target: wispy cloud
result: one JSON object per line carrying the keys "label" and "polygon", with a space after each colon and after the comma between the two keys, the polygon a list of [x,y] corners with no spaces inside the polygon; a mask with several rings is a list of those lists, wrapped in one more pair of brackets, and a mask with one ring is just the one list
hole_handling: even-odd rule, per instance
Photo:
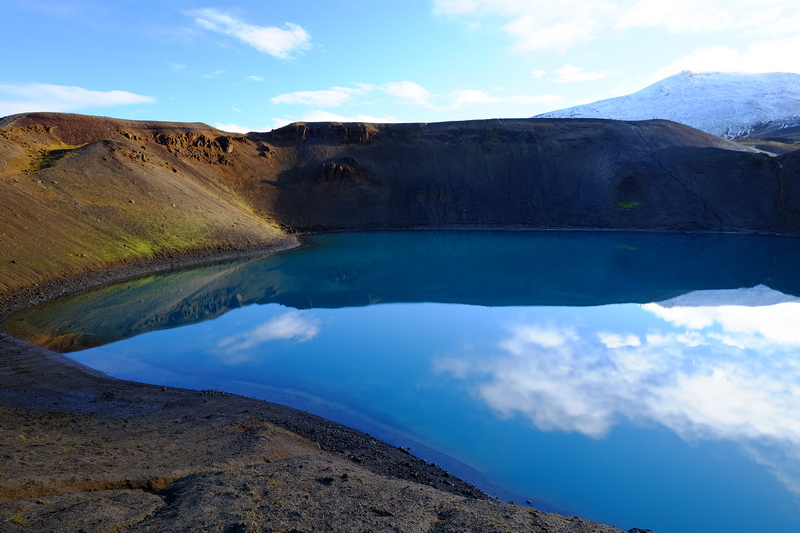
{"label": "wispy cloud", "polygon": [[[300,312],[292,311],[278,316],[260,325],[249,331],[224,338],[218,342],[218,347],[226,354],[230,355],[247,350],[256,346],[270,341],[284,339],[294,339],[301,342],[310,340],[320,332],[318,323],[315,319],[302,316]],[[243,360],[239,358],[235,362]]]}
{"label": "wispy cloud", "polygon": [[361,114],[350,116],[336,114],[318,110],[303,115],[303,121],[312,122],[324,122],[328,121],[333,122],[357,122],[380,123],[387,123],[396,122],[395,118],[391,116],[374,116]]}
{"label": "wispy cloud", "polygon": [[[341,87],[333,87],[324,90],[302,91],[282,94],[271,98],[271,103],[278,104],[304,105],[318,107],[338,107],[346,105],[359,105],[356,101],[357,97],[383,93],[399,104],[419,106],[430,110],[445,111],[476,105],[489,105],[501,103],[528,104],[556,104],[564,99],[559,95],[528,95],[496,96],[482,90],[472,89],[456,90],[446,94],[435,94],[416,82],[406,80],[398,82],[389,82],[382,84],[355,84],[353,88]],[[324,111],[313,111],[318,118],[324,115],[339,116]],[[393,118],[384,116],[379,119],[383,122],[395,122]],[[369,116],[359,113],[360,120]],[[310,121],[307,117],[302,120]],[[360,105],[366,105],[362,101]]]}
{"label": "wispy cloud", "polygon": [[598,333],[598,337],[603,344],[608,348],[612,349],[624,347],[628,346],[633,347],[641,345],[641,340],[638,336],[631,334],[624,335],[613,333],[602,332]]}
{"label": "wispy cloud", "polygon": [[386,93],[398,99],[403,102],[429,107],[433,107],[430,101],[432,95],[431,92],[415,82],[409,81],[404,81],[400,82],[390,82],[383,85],[382,88]]}
{"label": "wispy cloud", "polygon": [[484,104],[490,104],[499,102],[503,99],[497,97],[493,97],[487,94],[486,92],[478,90],[462,90],[458,91],[455,91],[449,95],[451,102],[451,108],[459,108],[467,105]]}
{"label": "wispy cloud", "polygon": [[208,79],[212,79],[216,78],[220,76],[226,72],[226,70],[222,69],[220,69],[208,74],[202,74],[201,76]]}
{"label": "wispy cloud", "polygon": [[754,42],[742,48],[733,48],[729,46],[716,46],[698,49],[678,59],[654,73],[649,82],[653,83],[676,73],[686,70],[690,70],[698,72],[723,71],[756,73],[769,72],[789,72],[800,73],[800,55],[787,53],[787,50],[800,50],[800,37],[770,41],[760,41]]}
{"label": "wispy cloud", "polygon": [[768,8],[751,2],[724,0],[676,0],[666,3],[658,2],[654,0],[639,0],[632,2],[617,1],[617,20],[615,28],[619,30],[642,28],[662,27],[673,33],[708,33],[730,29],[761,28],[772,25],[785,16],[797,16],[797,2],[781,0],[771,3]]}
{"label": "wispy cloud", "polygon": [[281,94],[271,99],[272,104],[297,104],[324,107],[338,107],[353,99],[354,96],[364,94],[373,90],[375,87],[368,85],[362,85],[356,88],[334,87],[326,90],[308,91],[303,91]]}
{"label": "wispy cloud", "polygon": [[156,98],[123,91],[98,91],[72,86],[51,85],[47,84],[28,83],[28,84],[12,84],[0,85],[0,116],[23,112],[40,111],[66,112],[95,107],[156,103]]}
{"label": "wispy cloud", "polygon": [[294,54],[310,47],[310,34],[299,25],[287,23],[282,27],[265,27],[253,25],[242,21],[215,9],[206,8],[195,10],[187,11],[186,14],[195,18],[195,22],[204,29],[232,36],[264,53],[283,59],[289,58]]}
{"label": "wispy cloud", "polygon": [[547,0],[434,0],[434,11],[438,14],[464,20],[470,23],[482,20],[494,21],[499,18],[502,22],[502,28],[511,39],[515,50],[525,52],[537,52],[567,49],[582,43],[640,28],[659,28],[673,34],[710,33],[726,30],[739,30],[745,37],[755,34],[775,39],[793,33],[800,22],[800,5],[794,0],[777,0],[766,7],[762,4],[740,0],[676,0],[669,2],[654,0],[607,0],[600,2],[588,0],[570,0],[559,2]]}

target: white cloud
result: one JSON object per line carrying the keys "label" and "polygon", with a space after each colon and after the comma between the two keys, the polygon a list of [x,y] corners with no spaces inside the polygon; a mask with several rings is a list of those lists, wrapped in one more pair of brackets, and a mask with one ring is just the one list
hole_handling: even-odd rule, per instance
{"label": "white cloud", "polygon": [[309,48],[310,34],[299,25],[287,23],[281,28],[255,26],[236,19],[217,10],[209,8],[187,11],[187,15],[195,17],[195,22],[200,26],[206,29],[235,37],[262,52],[284,60],[295,53]]}
{"label": "white cloud", "polygon": [[353,116],[348,116],[335,114],[319,110],[304,114],[302,120],[306,122],[356,122],[379,123],[388,123],[397,122],[394,117],[388,116],[380,117],[360,114]]}
{"label": "white cloud", "polygon": [[641,341],[638,336],[631,334],[624,336],[619,334],[603,332],[599,332],[597,335],[600,340],[606,347],[611,349],[629,346],[631,347],[641,346]]}
{"label": "white cloud", "polygon": [[503,99],[490,96],[483,91],[477,90],[461,90],[450,93],[451,104],[451,108],[459,108],[467,105],[480,104],[490,104],[499,102]]}
{"label": "white cloud", "polygon": [[271,129],[277,129],[285,126],[297,121],[298,120],[280,117],[272,117],[272,125]]}
{"label": "white cloud", "polygon": [[574,330],[568,329],[545,328],[537,326],[522,325],[512,328],[514,335],[509,339],[499,345],[511,353],[516,354],[522,353],[528,345],[532,344],[544,348],[555,348],[564,345],[566,342],[575,338]]}
{"label": "white cloud", "polygon": [[[358,97],[383,93],[401,104],[421,106],[429,110],[448,111],[475,105],[491,105],[506,103],[527,105],[536,104],[556,105],[564,99],[558,95],[516,95],[500,97],[491,95],[485,91],[474,89],[455,90],[445,95],[437,95],[417,83],[407,80],[399,82],[390,82],[380,85],[360,83],[352,87],[333,87],[324,90],[302,91],[282,94],[271,98],[271,103],[276,105],[285,104],[332,108],[341,106],[372,105],[372,103],[359,102]],[[332,113],[322,110],[316,110],[306,114],[299,120],[306,121],[379,122],[383,123],[396,122],[393,116],[373,116],[362,114],[346,116]],[[274,118],[275,127],[280,127],[299,119]],[[495,87],[496,91],[503,90]]]}
{"label": "white cloud", "polygon": [[565,65],[557,71],[558,77],[554,81],[561,83],[565,83],[591,81],[601,79],[607,77],[609,73],[587,72],[582,72],[582,68],[569,65]]}
{"label": "white cloud", "polygon": [[252,81],[260,82],[263,81],[264,78],[260,76],[252,75],[248,76],[246,78]]}
{"label": "white cloud", "polygon": [[0,116],[24,112],[41,111],[63,112],[96,107],[137,104],[156,103],[155,98],[122,91],[101,91],[91,90],[79,87],[30,83],[15,85],[0,85]]}
{"label": "white cloud", "polygon": [[244,126],[232,123],[225,124],[221,123],[216,123],[215,126],[218,129],[226,132],[243,133],[247,133],[253,130]]}
{"label": "white cloud", "polygon": [[778,368],[770,368],[770,374],[761,373],[756,365],[738,364],[730,360],[696,373],[678,373],[673,386],[660,390],[661,401],[650,405],[654,417],[685,436],[696,436],[708,438],[724,438],[739,441],[743,439],[773,439],[779,441],[790,440],[795,446],[800,445],[800,418],[797,413],[800,408],[800,399],[791,389],[790,384],[797,376],[770,375]]}
{"label": "white cloud", "polygon": [[726,30],[738,30],[744,35],[779,36],[794,33],[800,22],[800,5],[794,0],[777,0],[766,7],[761,3],[742,0],[676,0],[668,2],[657,0],[566,0],[559,2],[548,0],[434,0],[434,11],[439,14],[472,21],[487,20],[497,17],[504,21],[502,28],[512,40],[514,49],[525,52],[538,52],[565,49],[603,37],[620,34],[636,28],[659,28],[672,33],[710,33]]}
{"label": "white cloud", "polygon": [[710,72],[719,71],[756,73],[769,72],[787,72],[800,73],[800,55],[786,52],[800,49],[800,36],[790,39],[754,42],[743,51],[726,46],[720,46],[698,49],[666,66],[656,71],[650,79],[651,84],[681,71],[688,70],[699,72]]}
{"label": "white cloud", "polygon": [[226,72],[227,71],[223,69],[219,69],[209,74],[202,74],[201,76],[205,78],[212,79],[216,78]]}
{"label": "white cloud", "polygon": [[[686,439],[725,439],[741,444],[753,459],[768,466],[790,490],[800,491],[800,359],[797,349],[800,333],[794,333],[800,320],[800,303],[783,303],[764,307],[700,309],[711,318],[683,317],[684,308],[664,315],[655,304],[642,306],[680,328],[690,325],[701,329],[676,330],[665,322],[663,331],[654,330],[643,336],[623,331],[582,334],[575,327],[545,326],[537,323],[518,325],[496,344],[496,352],[468,353],[433,362],[436,370],[470,382],[473,393],[502,417],[521,415],[543,430],[576,431],[597,439],[606,435],[621,417],[664,425]],[[724,332],[706,331],[712,324],[720,324]],[[743,349],[760,348],[744,357]]]}
{"label": "white cloud", "polygon": [[327,90],[307,91],[302,91],[282,94],[272,98],[271,101],[274,104],[295,104],[326,107],[338,107],[351,100],[354,96],[363,94],[372,90],[371,86],[362,86],[357,88],[333,87]]}
{"label": "white cloud", "polygon": [[567,0],[560,2],[553,2],[549,0],[464,0],[434,0],[434,11],[440,14],[470,20],[478,20],[496,16],[505,21],[502,28],[514,41],[513,48],[519,51],[548,51],[568,48],[576,44],[592,40],[597,34],[601,32],[619,9],[613,1],[585,1]]}
{"label": "white cloud", "polygon": [[434,10],[438,13],[452,16],[459,15],[464,15],[472,13],[478,10],[481,3],[480,0],[434,0]]}
{"label": "white cloud", "polygon": [[429,107],[433,107],[429,100],[432,95],[427,89],[416,83],[409,81],[404,81],[400,82],[390,82],[383,85],[382,88],[386,93],[406,103],[410,103]]}
{"label": "white cloud", "polygon": [[736,334],[758,337],[777,344],[789,346],[800,346],[800,302],[787,302],[774,305],[761,307],[751,307],[730,305],[714,307],[663,307],[657,304],[643,304],[643,309],[674,325],[686,327],[695,330],[700,330],[711,327],[716,321],[728,335],[727,339],[734,339],[731,335]]}
{"label": "white cloud", "polygon": [[[477,386],[476,393],[494,410],[506,417],[520,412],[542,430],[578,431],[593,437],[600,437],[607,433],[613,422],[617,400],[604,389],[616,381],[614,368],[598,359],[596,351],[574,348],[580,341],[572,328],[543,327],[539,325],[519,325],[511,329],[511,335],[497,343],[503,355],[489,361],[484,354],[471,371],[490,374],[489,380]],[[458,369],[462,376],[466,374],[465,362],[450,361],[449,367]],[[593,370],[593,375],[586,372],[587,366]]]}
{"label": "white cloud", "polygon": [[547,73],[545,70],[541,69],[537,69],[531,72],[531,76],[535,79],[540,79],[544,77]]}
{"label": "white cloud", "polygon": [[772,3],[766,8],[761,4],[739,0],[675,0],[668,2],[661,2],[657,0],[640,0],[633,2],[618,2],[624,10],[616,23],[616,29],[623,30],[635,28],[650,28],[660,26],[673,33],[707,33],[723,30],[770,26],[785,16],[797,15],[797,7],[795,2],[779,1]]}
{"label": "white cloud", "polygon": [[[282,340],[295,339],[300,342],[309,340],[316,336],[320,331],[317,320],[310,318],[304,318],[299,311],[291,311],[278,316],[251,330],[246,332],[230,336],[220,340],[217,345],[225,355],[234,355],[238,352],[242,352],[261,344],[274,340]],[[243,362],[247,357],[239,356],[228,362]]]}

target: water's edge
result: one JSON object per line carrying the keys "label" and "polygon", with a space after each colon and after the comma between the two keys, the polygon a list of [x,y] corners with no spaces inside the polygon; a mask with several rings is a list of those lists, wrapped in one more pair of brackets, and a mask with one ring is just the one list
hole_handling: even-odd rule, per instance
{"label": "water's edge", "polygon": [[[191,253],[176,257],[149,259],[88,272],[80,275],[25,287],[14,291],[0,294],[0,325],[13,314],[61,297],[109,284],[137,279],[155,274],[185,270],[201,266],[218,264],[285,251],[307,245],[302,235],[296,235],[296,243],[288,246],[258,245],[249,248],[216,252]],[[486,492],[503,501],[512,500],[520,504],[522,496],[513,493],[488,480],[484,475],[448,456],[421,443],[415,441],[410,443],[414,449],[415,466],[431,467],[440,472],[439,477],[446,472],[435,465],[444,462],[452,466],[453,475],[447,472],[448,480],[460,487],[466,486],[479,498],[488,497]],[[106,380],[124,382],[78,363],[56,352],[37,347],[7,334],[0,329],[0,355],[6,356],[11,344],[15,349],[37,353],[45,352],[49,360],[70,369],[76,368],[83,373]],[[318,427],[339,424],[297,409],[265,400],[253,400],[277,406],[289,413],[288,417],[310,419],[305,425],[286,428],[310,439]],[[407,436],[392,438],[389,431],[382,431],[376,427],[376,436],[346,426],[340,426],[352,432],[381,440],[384,445],[386,440],[408,441]],[[545,511],[565,514],[566,510],[559,509],[543,502],[534,502],[543,506]],[[425,484],[431,482],[421,477],[408,478],[408,480]],[[50,403],[48,399],[41,398],[28,402],[33,404]],[[471,483],[452,476],[470,477]],[[137,384],[149,386],[161,386],[157,384]],[[404,461],[413,456],[405,455]],[[83,392],[75,389],[74,394]],[[475,488],[478,483],[483,489]],[[395,449],[391,444],[385,446]]]}

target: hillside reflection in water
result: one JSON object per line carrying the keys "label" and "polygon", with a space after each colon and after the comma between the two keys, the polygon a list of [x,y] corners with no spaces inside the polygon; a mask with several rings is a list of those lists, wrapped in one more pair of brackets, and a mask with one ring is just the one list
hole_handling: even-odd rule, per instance
{"label": "hillside reflection in water", "polygon": [[105,340],[128,339],[72,354],[76,360],[122,378],[195,388],[223,389],[291,404],[345,422],[429,457],[506,499],[523,499],[624,528],[647,527],[659,532],[793,530],[800,526],[800,309],[795,240],[749,236],[668,236],[625,234],[475,232],[330,235],[315,237],[309,247],[264,258],[141,280],[99,290],[12,317],[3,327],[18,336],[79,350]]}

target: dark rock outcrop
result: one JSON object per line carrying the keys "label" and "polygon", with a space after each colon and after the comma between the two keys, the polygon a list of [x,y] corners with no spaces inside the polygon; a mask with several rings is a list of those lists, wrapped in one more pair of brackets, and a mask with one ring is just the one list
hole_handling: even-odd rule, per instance
{"label": "dark rock outcrop", "polygon": [[427,228],[469,226],[548,228],[638,229],[678,231],[725,231],[794,232],[798,231],[797,203],[787,194],[798,176],[794,166],[723,139],[668,121],[543,120],[527,119],[428,124],[367,125],[294,124],[259,137],[296,152],[296,165],[282,170],[272,185],[279,191],[273,208],[278,219],[298,231],[324,231],[357,228],[380,229],[420,227]]}

